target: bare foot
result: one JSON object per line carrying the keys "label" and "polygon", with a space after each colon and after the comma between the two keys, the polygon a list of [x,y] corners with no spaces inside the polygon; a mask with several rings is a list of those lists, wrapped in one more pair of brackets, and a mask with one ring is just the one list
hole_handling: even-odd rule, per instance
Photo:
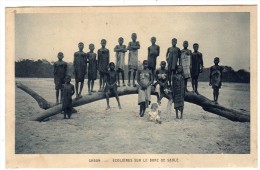
{"label": "bare foot", "polygon": [[110,110],[110,106],[107,106],[106,110]]}
{"label": "bare foot", "polygon": [[88,94],[91,95],[92,95],[91,91],[89,91]]}
{"label": "bare foot", "polygon": [[131,86],[131,83],[130,82],[126,85]]}
{"label": "bare foot", "polygon": [[126,86],[125,82],[124,84],[123,82],[123,86]]}
{"label": "bare foot", "polygon": [[120,84],[118,84],[117,87],[120,87]]}
{"label": "bare foot", "polygon": [[118,105],[119,109],[123,109],[122,108],[119,104],[119,107]]}
{"label": "bare foot", "polygon": [[136,87],[136,85],[137,84],[133,83],[133,87]]}

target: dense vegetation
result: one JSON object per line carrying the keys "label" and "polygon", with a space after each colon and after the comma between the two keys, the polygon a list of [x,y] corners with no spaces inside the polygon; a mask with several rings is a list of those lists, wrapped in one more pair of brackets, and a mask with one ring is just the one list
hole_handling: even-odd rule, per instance
{"label": "dense vegetation", "polygon": [[[38,78],[52,78],[53,76],[53,62],[49,62],[45,59],[36,61],[28,59],[24,59],[15,62],[15,77],[19,77]],[[250,81],[250,73],[242,69],[237,71],[233,71],[232,67],[226,66],[224,66],[223,81],[226,82],[230,82],[249,83]],[[209,81],[209,68],[205,68],[201,74],[200,73],[199,81]],[[68,63],[68,67],[69,73],[73,78],[72,69],[72,63]],[[127,69],[125,69],[125,79],[127,79]]]}

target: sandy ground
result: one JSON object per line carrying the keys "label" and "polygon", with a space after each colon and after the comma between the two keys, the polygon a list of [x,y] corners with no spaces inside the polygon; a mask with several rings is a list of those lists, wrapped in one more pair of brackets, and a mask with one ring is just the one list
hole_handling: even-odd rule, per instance
{"label": "sandy ground", "polygon": [[[15,149],[16,153],[20,153],[63,154],[67,153],[104,154],[108,153],[151,154],[179,154],[226,153],[239,154],[250,153],[250,123],[245,123],[233,122],[224,118],[205,111],[199,106],[185,102],[184,119],[180,120],[175,119],[175,113],[173,110],[171,114],[166,113],[167,100],[163,98],[162,105],[162,124],[156,124],[147,120],[147,113],[144,118],[140,118],[138,114],[139,108],[137,104],[137,95],[122,96],[120,98],[123,109],[121,110],[117,109],[117,104],[114,98],[110,100],[112,109],[109,111],[105,111],[107,101],[103,100],[75,108],[79,111],[72,115],[72,119],[64,121],[62,113],[54,116],[48,122],[37,122],[29,120],[31,116],[39,114],[42,110],[38,106],[36,101],[30,96],[16,87],[15,103],[16,114]],[[224,83],[220,93],[220,104],[237,110],[244,109],[249,114],[250,103],[249,98],[249,84],[236,84]],[[55,93],[52,79],[15,79],[27,85],[51,102],[55,102]],[[200,83],[199,92],[207,97],[212,98],[212,90],[207,83]],[[83,94],[86,94],[87,86],[85,85]],[[152,101],[155,102],[156,98],[152,96]]]}

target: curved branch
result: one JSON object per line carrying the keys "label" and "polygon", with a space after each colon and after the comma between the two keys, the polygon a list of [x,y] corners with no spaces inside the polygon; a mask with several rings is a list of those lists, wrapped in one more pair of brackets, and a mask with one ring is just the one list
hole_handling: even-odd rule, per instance
{"label": "curved branch", "polygon": [[[201,106],[204,110],[215,114],[226,118],[233,121],[246,122],[250,122],[250,116],[241,112],[231,109],[225,107],[217,104],[214,104],[212,101],[205,97],[201,95],[197,95],[191,92],[187,92],[185,96],[185,101],[188,102]],[[19,89],[20,88],[31,95],[38,103],[41,108],[49,108],[38,115],[32,118],[32,120],[39,121],[41,121],[47,118],[55,115],[61,112],[62,108],[61,104],[51,107],[51,105],[44,99],[32,90],[30,89],[26,86],[21,84],[22,83],[17,83]],[[94,102],[100,100],[105,99],[105,97],[104,93],[100,92],[96,92],[91,95],[86,95],[81,98],[77,100],[73,99],[73,107],[75,107]],[[138,94],[138,88],[136,87],[131,87],[125,86],[127,87],[122,87],[118,88],[118,95],[120,96],[134,94]],[[152,91],[152,95],[155,95],[154,91]]]}

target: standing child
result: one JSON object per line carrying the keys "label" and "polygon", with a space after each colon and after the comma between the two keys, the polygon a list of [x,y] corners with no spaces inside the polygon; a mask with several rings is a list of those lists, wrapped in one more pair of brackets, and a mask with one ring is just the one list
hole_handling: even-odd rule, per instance
{"label": "standing child", "polygon": [[181,117],[180,117],[182,120],[183,114],[184,105],[185,89],[184,78],[182,74],[183,70],[182,66],[181,65],[177,66],[177,75],[176,73],[173,77],[173,92],[172,90],[174,106],[176,113],[176,118],[179,119],[178,113],[178,109],[181,113]]}
{"label": "standing child", "polygon": [[121,108],[121,107],[118,95],[117,88],[117,83],[116,85],[117,79],[117,72],[115,70],[115,65],[112,61],[110,64],[109,62],[109,69],[110,69],[107,74],[106,84],[105,91],[106,98],[107,102],[107,106],[106,110],[109,110],[110,109],[109,100],[109,94],[112,93],[114,94],[118,103],[118,106],[120,110]]}
{"label": "standing child", "polygon": [[199,48],[199,44],[195,43],[194,45],[193,43],[193,47],[194,51],[191,56],[191,71],[192,85],[193,91],[197,94],[199,94],[197,88],[198,90],[198,78],[200,73],[202,72],[203,68],[203,61],[202,52],[201,54],[198,50]]}
{"label": "standing child", "polygon": [[137,81],[140,86],[138,89],[138,103],[140,106],[140,117],[143,117],[146,109],[150,103],[151,99],[151,85],[153,82],[154,78],[152,73],[151,70],[148,69],[148,62],[149,61],[145,60],[143,62],[143,70],[139,70],[137,74]]}
{"label": "standing child", "polygon": [[56,94],[56,104],[60,103],[59,102],[59,91],[61,96],[60,101],[61,104],[63,96],[62,91],[62,85],[64,84],[64,80],[67,72],[67,63],[62,60],[64,56],[62,52],[59,52],[57,58],[58,56],[58,62],[57,60],[54,64],[54,79]]}
{"label": "standing child", "polygon": [[64,119],[68,118],[70,119],[72,112],[73,107],[72,106],[72,97],[75,92],[74,87],[71,83],[70,85],[71,77],[72,76],[67,75],[65,78],[65,84],[63,86],[63,96],[62,109],[64,113]]}
{"label": "standing child", "polygon": [[128,67],[129,71],[128,72],[128,86],[131,86],[130,80],[131,76],[131,72],[133,72],[133,84],[134,88],[136,86],[135,81],[136,73],[138,66],[138,49],[140,49],[140,45],[138,41],[136,41],[137,37],[136,33],[132,33],[131,39],[132,37],[132,42],[129,42],[129,44],[127,48],[127,50],[129,50]]}
{"label": "standing child", "polygon": [[89,47],[90,52],[89,52],[86,54],[89,65],[88,68],[88,92],[90,96],[94,91],[93,92],[94,83],[94,82],[97,78],[97,62],[96,53],[94,53],[95,46],[93,45],[95,44],[90,44]]}
{"label": "standing child", "polygon": [[219,58],[217,57],[214,58],[214,64],[216,65],[212,66],[211,65],[210,72],[210,80],[209,85],[212,86],[213,90],[213,96],[215,104],[218,104],[219,89],[221,88],[222,82],[222,75],[223,67],[222,67],[218,65],[219,63]]}
{"label": "standing child", "polygon": [[[81,94],[83,88],[84,82],[87,66],[86,54],[87,53],[83,52],[84,45],[81,41],[78,45],[79,51],[74,53],[74,60],[73,62],[74,70],[76,86],[76,98],[80,98],[82,97]],[[78,91],[79,83],[81,83],[79,93]]]}
{"label": "standing child", "polygon": [[104,89],[105,84],[106,80],[106,74],[108,70],[108,67],[110,60],[109,50],[106,47],[105,49],[106,45],[106,41],[107,40],[103,39],[101,41],[101,46],[102,46],[98,51],[98,68],[100,76],[100,87],[99,91],[103,91]]}
{"label": "standing child", "polygon": [[120,72],[122,76],[123,86],[125,86],[124,78],[124,74],[125,60],[125,52],[127,51],[126,49],[126,45],[123,45],[124,39],[121,37],[118,39],[119,45],[116,45],[115,49],[114,47],[114,51],[116,52],[116,68],[118,75],[118,85],[120,88],[120,80],[119,78]]}
{"label": "standing child", "polygon": [[186,93],[188,91],[187,86],[187,82],[191,75],[190,76],[191,62],[191,57],[192,51],[188,49],[188,41],[184,41],[183,44],[184,49],[181,50],[180,65],[182,65],[183,69],[183,73],[185,80],[185,89]]}
{"label": "standing child", "polygon": [[177,46],[176,48],[177,40],[178,39],[174,38],[172,40],[172,47],[169,47],[166,54],[166,58],[168,65],[168,75],[169,85],[171,86],[172,79],[172,75],[176,73],[177,64],[181,55],[180,49]]}
{"label": "standing child", "polygon": [[149,47],[148,48],[148,68],[152,71],[153,75],[156,68],[156,62],[158,55],[159,57],[160,52],[160,48],[159,46],[155,44],[156,40],[156,37],[152,37],[151,40],[152,45]]}

